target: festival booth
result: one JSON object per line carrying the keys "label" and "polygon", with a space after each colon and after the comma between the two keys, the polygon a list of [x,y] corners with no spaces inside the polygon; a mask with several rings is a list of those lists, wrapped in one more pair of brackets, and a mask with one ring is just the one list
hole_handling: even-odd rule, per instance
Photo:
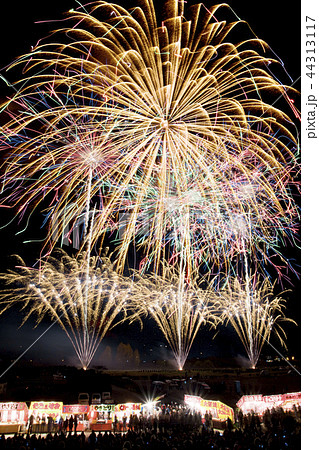
{"label": "festival booth", "polygon": [[294,393],[290,393],[274,395],[265,396],[261,395],[247,395],[242,397],[236,404],[238,408],[240,408],[244,415],[253,412],[257,414],[262,415],[267,409],[270,410],[278,407],[283,408],[284,411],[289,411],[295,409],[293,408],[301,406],[301,392]]}
{"label": "festival booth", "polygon": [[[114,430],[115,425],[117,431],[123,431],[123,429],[128,427],[129,419],[131,415],[139,415],[141,411],[141,403],[126,403],[117,405],[111,404],[91,405],[90,410],[89,416],[90,422],[90,429],[95,431],[99,431]],[[124,419],[124,428],[123,426],[123,418]]]}
{"label": "festival booth", "polygon": [[96,405],[91,405],[89,415],[90,429],[96,431],[103,431],[112,430],[112,420],[116,405],[112,404],[100,404]]}
{"label": "festival booth", "polygon": [[296,392],[298,393],[288,393],[284,394],[280,407],[284,409],[284,411],[291,411],[297,408],[301,407],[301,392]]}
{"label": "festival booth", "polygon": [[184,397],[184,403],[191,409],[196,411],[200,411],[200,406],[202,398],[200,396],[190,395],[185,394]]}
{"label": "festival booth", "polygon": [[205,421],[205,417],[210,416],[212,423],[213,428],[223,428],[226,423],[227,419],[234,421],[234,412],[232,408],[225,404],[219,401],[202,399],[202,398],[198,396],[188,395],[184,395],[184,403],[194,410],[200,412],[203,421]]}
{"label": "festival booth", "polygon": [[225,404],[219,401],[211,400],[205,400],[203,398],[200,405],[203,412],[211,414],[212,418],[222,422],[227,420],[228,419],[229,419],[234,422],[234,412],[232,408]]}
{"label": "festival booth", "polygon": [[31,429],[32,433],[57,432],[58,430],[58,424],[59,420],[62,415],[63,402],[47,401],[32,401],[29,408],[29,424],[32,415],[32,427]]}
{"label": "festival booth", "polygon": [[263,396],[261,395],[246,395],[241,397],[239,401],[235,404],[241,410],[243,414],[254,413],[259,415],[263,414],[264,410],[266,409],[265,404],[263,400]]}
{"label": "festival booth", "polygon": [[28,409],[26,403],[20,402],[9,402],[5,403],[0,403],[0,433],[15,433],[20,431],[24,431],[28,420]]}
{"label": "festival booth", "polygon": [[118,431],[123,431],[123,428],[128,428],[129,420],[130,420],[130,416],[135,416],[139,417],[141,413],[142,407],[142,403],[127,403],[123,404],[116,404],[115,409],[113,417],[113,424],[115,421],[115,416],[118,421],[118,425],[117,427]]}
{"label": "festival booth", "polygon": [[84,431],[88,429],[89,427],[89,415],[90,409],[89,405],[84,405],[76,404],[74,405],[63,405],[62,410],[62,416],[63,420],[68,419],[72,416],[77,418],[77,427],[76,431]]}

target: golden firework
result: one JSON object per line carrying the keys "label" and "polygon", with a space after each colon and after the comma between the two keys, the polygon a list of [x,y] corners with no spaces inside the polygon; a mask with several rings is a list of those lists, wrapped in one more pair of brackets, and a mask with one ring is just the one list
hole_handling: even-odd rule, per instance
{"label": "golden firework", "polygon": [[21,258],[17,257],[18,263],[14,269],[0,275],[0,279],[5,283],[5,289],[1,291],[1,314],[11,307],[19,304],[25,314],[23,323],[32,316],[36,316],[36,323],[39,324],[45,316],[50,317],[52,321],[58,323],[70,339],[83,368],[88,367],[101,341],[109,329],[115,326],[117,322],[124,320],[129,294],[129,284],[113,270],[113,265],[108,256],[87,258],[87,253],[79,253],[76,258],[71,257],[60,249],[55,256],[51,256],[41,264],[41,268],[27,267]]}
{"label": "golden firework", "polygon": [[283,293],[276,295],[274,291],[274,284],[271,283],[268,278],[262,279],[255,276],[243,281],[237,277],[230,280],[224,289],[219,292],[221,304],[223,305],[223,317],[226,322],[231,324],[243,344],[251,364],[251,368],[255,368],[261,351],[265,342],[269,342],[270,337],[272,333],[279,339],[281,345],[285,347],[286,334],[280,323],[285,322],[290,322],[296,324],[293,320],[286,317],[284,313],[285,305],[285,301],[281,296]]}
{"label": "golden firework", "polygon": [[[156,222],[153,226],[152,252],[155,272],[159,269],[162,259],[162,245],[167,233],[167,219],[166,206],[173,184],[176,198],[185,198],[189,188],[189,174],[193,175],[195,188],[202,193],[204,185],[209,185],[209,202],[224,211],[229,209],[229,191],[240,209],[256,216],[260,208],[259,196],[254,194],[248,206],[241,199],[237,181],[244,180],[245,187],[266,197],[278,220],[278,229],[285,238],[290,223],[297,215],[290,189],[296,164],[297,144],[290,116],[268,102],[270,98],[294,96],[294,90],[279,83],[268,70],[268,65],[278,63],[267,54],[267,44],[254,37],[243,42],[231,43],[231,32],[239,25],[237,21],[230,23],[216,18],[224,4],[208,8],[198,4],[184,10],[184,3],[177,0],[166,2],[162,17],[156,14],[152,1],[143,0],[130,12],[119,6],[102,1],[91,4],[89,13],[82,9],[70,13],[71,25],[55,34],[64,44],[54,42],[36,47],[32,53],[21,58],[16,64],[25,64],[25,73],[30,74],[13,100],[22,107],[5,129],[4,148],[11,148],[5,164],[4,187],[9,189],[19,181],[21,188],[19,195],[9,194],[8,199],[19,205],[20,211],[25,211],[32,203],[56,192],[56,207],[49,211],[65,218],[66,223],[74,218],[75,212],[81,214],[88,201],[88,189],[82,187],[92,177],[91,199],[98,192],[102,192],[91,243],[112,226],[114,214],[125,210],[129,204],[130,220],[122,235],[118,251],[118,267],[122,270],[150,189],[154,186],[158,194],[154,207]],[[70,143],[65,139],[69,117],[76,123],[89,121],[78,142]],[[88,140],[92,143],[91,132],[95,135],[93,145],[84,153],[83,164],[75,165],[79,154],[76,149]],[[227,264],[227,251],[211,253],[212,264]],[[185,239],[186,255],[191,265],[191,239]],[[103,158],[103,170],[98,170],[96,165],[95,152]],[[37,181],[22,191],[26,179],[35,176]],[[40,127],[41,131],[30,139],[28,130]],[[215,246],[218,235],[212,235],[209,247]],[[144,249],[148,249],[150,241],[144,238]],[[264,234],[267,247],[268,228]],[[62,188],[61,176],[67,180]],[[82,177],[82,166],[86,175]]]}
{"label": "golden firework", "polygon": [[134,280],[131,286],[131,301],[129,306],[132,310],[130,321],[139,320],[142,325],[142,316],[152,318],[155,322],[169,344],[172,350],[179,370],[182,370],[194,340],[200,328],[205,325],[215,328],[218,324],[222,322],[220,302],[214,290],[209,287],[204,288],[197,284],[198,278],[190,277],[192,284],[187,281],[185,272],[181,267],[179,271],[174,270],[172,266],[164,265],[162,269],[162,274],[151,274],[142,276],[138,273],[134,273]]}

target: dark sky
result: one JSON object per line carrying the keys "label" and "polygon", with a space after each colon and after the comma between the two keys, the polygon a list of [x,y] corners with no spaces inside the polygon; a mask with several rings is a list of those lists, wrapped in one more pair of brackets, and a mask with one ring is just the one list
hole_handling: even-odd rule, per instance
{"label": "dark sky", "polygon": [[[258,3],[253,0],[229,0],[228,3],[240,18],[247,21],[258,37],[265,40],[285,63],[288,71],[295,80],[300,74],[299,56],[300,52],[300,5],[295,1],[293,5],[294,14],[290,14],[292,3],[288,0],[272,0],[262,3]],[[64,18],[62,13],[72,8],[76,8],[79,4],[74,0],[57,0],[50,2],[45,2],[37,0],[30,0],[26,2],[2,1],[1,10],[1,54],[2,66],[21,54],[27,51],[52,29],[59,28],[59,24],[34,24],[40,21],[47,21]],[[203,3],[208,6],[219,3],[209,0]],[[125,2],[130,6],[134,6],[134,0]],[[187,4],[196,2],[192,0]]]}
{"label": "dark sky", "polygon": [[[258,37],[265,40],[283,61],[288,72],[295,82],[300,76],[300,12],[298,3],[294,3],[294,15],[289,14],[293,5],[290,0],[273,0],[265,2],[234,0],[228,2],[240,18],[247,21]],[[48,34],[50,30],[61,27],[59,23],[34,24],[39,21],[59,19],[63,18],[63,12],[78,5],[74,0],[55,0],[50,2],[30,0],[26,2],[7,1],[1,5],[1,15],[0,38],[1,45],[0,58],[0,67],[4,67],[18,56],[28,51],[37,43],[38,39]],[[17,326],[21,320],[17,314],[10,313],[5,317],[0,318],[0,353],[17,357],[45,330],[49,323],[44,324],[34,331],[31,324],[27,325],[17,331]],[[64,360],[70,363],[75,361],[73,350],[66,336],[59,328],[55,326],[25,355],[31,360],[40,359],[44,362],[60,362]],[[21,229],[15,221],[14,225],[0,231],[2,246],[0,261],[1,272],[5,269],[8,263],[7,255],[14,253],[25,254],[36,259],[38,255],[36,246],[22,243],[25,238],[14,234]],[[122,340],[131,342],[133,347],[143,347],[148,332],[154,328],[146,328],[140,336],[137,328],[119,330],[112,332],[106,345],[110,342],[115,347]],[[240,344],[231,341],[233,336],[222,332],[217,339],[209,344],[208,352],[218,354],[222,352],[235,354],[240,351]],[[299,304],[299,284],[297,279],[292,280],[297,287],[290,296],[290,310],[296,319],[300,319]],[[288,327],[288,343],[292,351],[299,348],[299,331]],[[207,332],[202,331],[195,343],[193,354],[200,354],[207,342]],[[154,347],[163,349],[164,341],[159,333],[155,334],[156,340]],[[2,225],[10,218],[10,214],[0,211],[0,221]],[[32,233],[40,235],[39,224],[35,221],[31,225]],[[0,81],[0,93],[5,93],[4,86]],[[0,72],[10,80],[10,73]],[[208,7],[216,2],[206,1]],[[128,4],[134,6],[134,0]]]}

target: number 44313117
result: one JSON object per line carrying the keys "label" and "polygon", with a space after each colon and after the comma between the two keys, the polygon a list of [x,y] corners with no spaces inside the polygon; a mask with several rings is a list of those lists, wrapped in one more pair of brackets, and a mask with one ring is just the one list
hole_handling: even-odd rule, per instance
{"label": "number 44313117", "polygon": [[305,49],[306,55],[306,68],[310,71],[306,73],[307,76],[312,79],[312,78],[315,74],[314,69],[315,71],[315,62],[316,60],[315,55],[315,51],[316,43],[314,39],[315,37],[315,19],[312,18],[308,16],[306,16],[306,31],[307,29],[306,36],[306,51]]}

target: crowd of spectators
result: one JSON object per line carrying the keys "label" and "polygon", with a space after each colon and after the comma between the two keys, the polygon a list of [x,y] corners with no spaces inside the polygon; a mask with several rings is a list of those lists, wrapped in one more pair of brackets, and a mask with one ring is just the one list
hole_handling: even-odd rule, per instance
{"label": "crowd of spectators", "polygon": [[0,449],[33,450],[67,449],[74,450],[86,449],[91,450],[168,450],[204,450],[208,449],[229,450],[244,450],[267,449],[271,450],[300,449],[300,408],[296,409],[290,412],[285,412],[281,409],[266,411],[262,417],[252,413],[244,416],[239,414],[234,425],[229,419],[226,427],[223,431],[217,431],[210,422],[195,421],[187,424],[187,418],[179,414],[179,421],[171,422],[170,426],[159,427],[157,423],[151,423],[146,427],[131,428],[126,432],[115,432],[67,433],[40,435],[15,435],[11,437],[1,436],[0,443]]}
{"label": "crowd of spectators", "polygon": [[[181,429],[184,431],[190,431],[199,428],[202,424],[202,419],[200,413],[193,411],[187,406],[174,403],[163,404],[154,411],[150,413],[140,414],[139,416],[136,414],[131,414],[128,420],[125,424],[124,431],[149,431],[157,433],[160,432],[164,432],[168,430],[175,432]],[[116,425],[113,421],[113,431],[123,431],[123,420]],[[206,423],[206,427],[210,427],[212,423],[212,416],[208,415]]]}

